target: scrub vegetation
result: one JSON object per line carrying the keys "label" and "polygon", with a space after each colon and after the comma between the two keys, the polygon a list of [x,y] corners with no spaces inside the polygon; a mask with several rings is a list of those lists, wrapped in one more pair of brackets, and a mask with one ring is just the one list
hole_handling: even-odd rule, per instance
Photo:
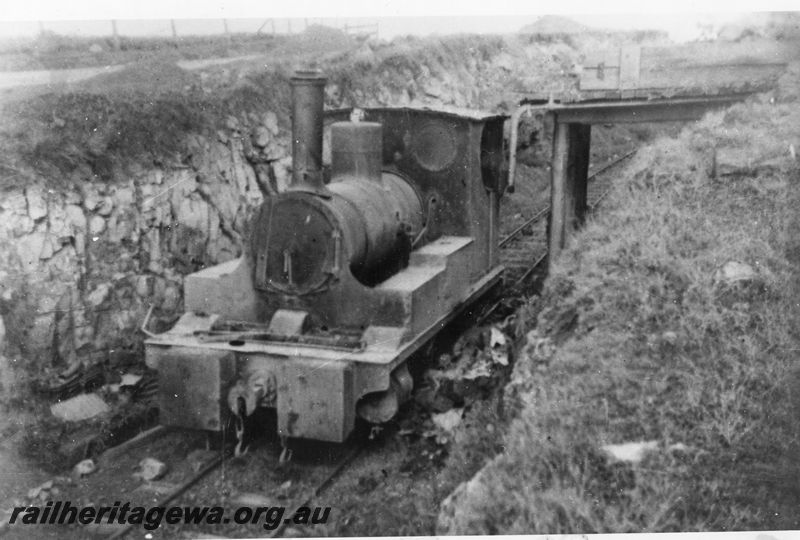
{"label": "scrub vegetation", "polygon": [[[799,69],[794,65],[775,91],[706,117],[674,138],[664,138],[638,151],[602,208],[561,256],[542,293],[520,312],[520,327],[527,335],[506,397],[517,410],[505,437],[505,450],[455,494],[451,512],[440,515],[439,532],[468,534],[717,530],[797,528],[800,472],[799,455],[800,373],[797,363],[800,292],[798,285],[800,170],[795,151],[800,144]],[[603,445],[648,441],[654,449],[637,462],[612,461],[602,449]],[[733,261],[752,270],[747,276],[729,276]]]}

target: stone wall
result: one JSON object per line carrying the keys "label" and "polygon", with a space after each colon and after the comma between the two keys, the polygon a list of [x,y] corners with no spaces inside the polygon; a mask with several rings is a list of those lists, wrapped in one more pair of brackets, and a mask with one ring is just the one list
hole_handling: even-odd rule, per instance
{"label": "stone wall", "polygon": [[248,216],[266,195],[285,182],[288,171],[288,137],[279,131],[276,114],[270,111],[260,115],[230,116],[214,138],[188,133],[186,144],[188,160],[182,165],[153,167],[111,183],[86,181],[64,194],[46,188],[45,178],[32,178],[25,186],[5,191],[0,204],[0,307],[8,329],[8,355],[33,359],[38,366],[65,366],[79,359],[101,360],[119,353],[136,353],[142,339],[138,329],[149,307],[154,305],[155,327],[168,325],[181,310],[183,277],[195,270],[240,256]]}

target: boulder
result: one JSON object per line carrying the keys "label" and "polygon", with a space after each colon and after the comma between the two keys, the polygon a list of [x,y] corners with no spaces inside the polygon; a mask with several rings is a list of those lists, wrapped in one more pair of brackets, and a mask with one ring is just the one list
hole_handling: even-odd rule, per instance
{"label": "boulder", "polygon": [[92,459],[85,459],[76,464],[73,470],[73,475],[78,478],[94,473],[96,470],[96,465]]}
{"label": "boulder", "polygon": [[146,481],[151,481],[156,480],[164,476],[168,469],[166,464],[154,458],[148,457],[140,461],[138,470],[134,473],[133,477]]}
{"label": "boulder", "polygon": [[269,111],[264,114],[263,121],[263,126],[267,129],[269,133],[276,137],[279,133],[279,128],[278,117],[273,111]]}
{"label": "boulder", "polygon": [[25,191],[25,198],[26,196],[28,215],[32,220],[37,221],[47,216],[47,203],[44,198],[42,190],[37,186],[30,186]]}
{"label": "boulder", "polygon": [[736,283],[751,282],[757,277],[757,273],[750,265],[736,261],[729,261],[716,271],[714,275],[714,282],[730,284]]}
{"label": "boulder", "polygon": [[97,286],[92,292],[87,295],[86,299],[89,305],[96,308],[105,302],[109,295],[110,291],[110,284],[104,283]]}
{"label": "boulder", "polygon": [[74,229],[77,232],[85,230],[88,223],[83,210],[79,205],[73,204],[69,204],[64,207],[67,221]]}
{"label": "boulder", "polygon": [[114,207],[114,203],[111,197],[103,197],[95,211],[101,216],[106,217],[110,215]]}
{"label": "boulder", "polygon": [[152,291],[151,284],[151,280],[150,276],[146,275],[141,275],[136,277],[135,290],[137,295],[141,297],[145,298],[149,297]]}
{"label": "boulder", "polygon": [[47,239],[44,233],[36,232],[26,236],[17,243],[16,247],[19,258],[22,265],[22,270],[26,272],[32,272],[38,267],[40,256],[46,250],[45,246]]}
{"label": "boulder", "polygon": [[181,297],[180,289],[171,284],[165,288],[161,305],[161,309],[168,312],[177,310],[180,303]]}
{"label": "boulder", "polygon": [[86,420],[100,416],[109,412],[110,408],[100,396],[91,392],[90,394],[81,394],[60,402],[53,404],[50,408],[51,412],[55,417],[65,421],[72,422]]}
{"label": "boulder", "polygon": [[234,131],[239,129],[239,119],[232,115],[230,115],[226,117],[225,123],[225,127],[230,130]]}
{"label": "boulder", "polygon": [[262,126],[258,126],[253,132],[251,138],[253,145],[262,148],[266,147],[270,143],[271,135],[269,131],[266,127]]}
{"label": "boulder", "polygon": [[106,222],[104,218],[100,216],[96,215],[89,220],[89,233],[93,236],[98,236],[104,232],[106,228]]}
{"label": "boulder", "polygon": [[135,195],[133,187],[129,186],[123,186],[117,188],[114,194],[112,203],[119,207],[127,207],[133,205],[135,202]]}

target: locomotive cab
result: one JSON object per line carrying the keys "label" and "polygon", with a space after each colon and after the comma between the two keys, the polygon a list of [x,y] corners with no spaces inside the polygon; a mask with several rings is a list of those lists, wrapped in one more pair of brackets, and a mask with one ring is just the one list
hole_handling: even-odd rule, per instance
{"label": "locomotive cab", "polygon": [[324,79],[316,72],[299,72],[293,79],[293,178],[287,190],[264,201],[252,221],[251,235],[243,257],[186,276],[184,295],[186,312],[171,330],[146,341],[146,362],[159,371],[161,418],[163,424],[210,430],[221,430],[231,416],[240,420],[262,406],[276,408],[280,436],[341,442],[352,432],[357,414],[371,422],[388,421],[413,387],[404,362],[457,314],[498,282],[502,272],[496,253],[499,200],[506,183],[502,116],[465,111],[440,111],[421,109],[367,109],[361,122],[348,121],[350,110],[328,112],[331,163],[329,176],[322,165]]}

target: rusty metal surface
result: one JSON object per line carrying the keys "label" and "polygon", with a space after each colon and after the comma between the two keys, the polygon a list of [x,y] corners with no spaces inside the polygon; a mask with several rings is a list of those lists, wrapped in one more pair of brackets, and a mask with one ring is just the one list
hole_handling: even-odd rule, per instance
{"label": "rusty metal surface", "polygon": [[313,359],[301,358],[289,363],[285,362],[281,364],[282,371],[278,383],[278,434],[296,438],[306,438],[337,442],[344,441],[353,429],[355,420],[355,405],[353,369],[349,362],[331,363]]}
{"label": "rusty metal surface", "polygon": [[[355,414],[355,402],[364,394],[388,389],[392,372],[430,339],[445,325],[479,297],[499,282],[503,269],[498,267],[467,289],[427,327],[408,340],[389,343],[383,339],[372,340],[364,349],[347,351],[329,347],[315,348],[299,343],[284,343],[273,341],[244,340],[234,346],[228,341],[204,341],[192,334],[165,333],[145,342],[148,361],[158,363],[162,386],[162,421],[165,425],[214,430],[228,417],[227,392],[240,380],[249,381],[254,373],[268,373],[275,377],[278,390],[278,417],[288,431],[326,440],[343,441],[349,434],[349,413]],[[296,377],[308,372],[310,365],[328,367],[324,370],[314,370],[314,385],[349,393],[334,396],[334,404],[327,408],[321,408],[292,393],[308,391]],[[322,410],[329,420],[331,411],[343,411],[323,433],[313,415]],[[290,421],[289,412],[309,411],[304,424]],[[376,327],[374,332],[380,337],[386,337],[388,329]],[[343,366],[350,366],[351,375],[343,375]],[[344,406],[351,403],[353,407],[345,411]],[[279,402],[283,391],[285,402]]]}
{"label": "rusty metal surface", "polygon": [[263,206],[253,226],[252,248],[256,262],[255,286],[263,291],[300,295],[323,291],[333,285],[341,273],[350,270],[361,281],[398,257],[406,256],[411,248],[411,239],[423,227],[421,202],[413,188],[398,175],[384,174],[381,184],[362,178],[352,178],[329,185],[330,199],[303,192],[289,192],[281,194]]}
{"label": "rusty metal surface", "polygon": [[324,90],[326,79],[319,71],[299,71],[291,78],[292,94],[292,181],[291,188],[305,190],[314,192],[324,190],[322,179],[323,114]]}
{"label": "rusty metal surface", "polygon": [[330,126],[331,166],[331,183],[349,178],[362,178],[381,183],[382,156],[382,124],[371,122],[337,122]]}
{"label": "rusty metal surface", "polygon": [[146,344],[146,355],[155,359],[159,373],[159,389],[160,423],[167,426],[175,426],[212,431],[217,431],[223,428],[227,419],[227,409],[224,405],[227,389],[235,377],[235,356],[228,351],[205,348],[173,346],[165,347],[152,344]]}

